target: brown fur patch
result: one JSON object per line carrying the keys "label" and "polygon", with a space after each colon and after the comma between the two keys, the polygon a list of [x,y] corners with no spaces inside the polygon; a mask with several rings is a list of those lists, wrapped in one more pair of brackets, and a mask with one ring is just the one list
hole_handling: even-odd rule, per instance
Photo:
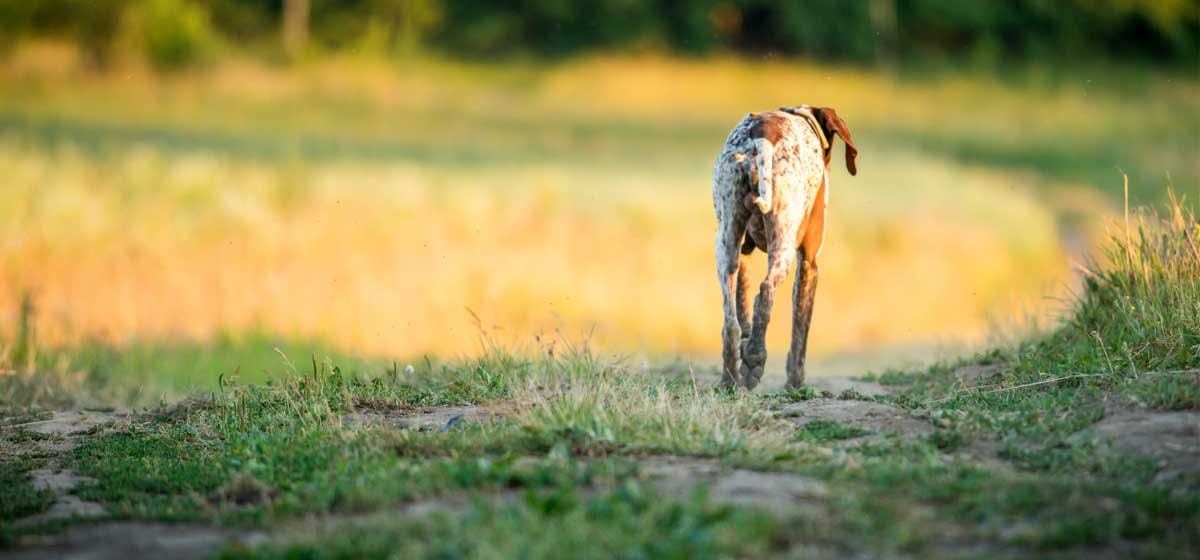
{"label": "brown fur patch", "polygon": [[805,261],[815,262],[823,243],[826,213],[826,184],[822,184],[812,208],[806,218],[806,222],[800,231],[801,237],[799,245],[802,249]]}
{"label": "brown fur patch", "polygon": [[785,122],[790,117],[781,111],[768,111],[750,115],[753,120],[750,127],[750,137],[755,139],[760,138],[764,139],[773,144],[776,144],[785,132]]}

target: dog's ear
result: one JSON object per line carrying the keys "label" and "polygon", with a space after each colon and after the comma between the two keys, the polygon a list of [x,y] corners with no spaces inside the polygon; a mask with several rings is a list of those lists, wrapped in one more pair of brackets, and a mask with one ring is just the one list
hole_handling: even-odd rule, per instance
{"label": "dog's ear", "polygon": [[830,150],[832,150],[833,140],[833,135],[838,134],[846,144],[845,151],[845,160],[847,169],[851,175],[856,175],[856,160],[858,151],[853,142],[849,129],[844,120],[839,117],[833,108],[821,107],[813,107],[811,111],[822,128],[830,144]]}

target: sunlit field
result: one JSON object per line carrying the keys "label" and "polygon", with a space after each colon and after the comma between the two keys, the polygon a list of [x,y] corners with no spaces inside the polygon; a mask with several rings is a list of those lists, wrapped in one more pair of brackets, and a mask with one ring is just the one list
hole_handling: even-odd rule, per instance
{"label": "sunlit field", "polygon": [[[1072,269],[1097,237],[1103,218],[1119,213],[1125,173],[1135,201],[1155,202],[1169,184],[1193,202],[1200,170],[1200,86],[1190,79],[1147,73],[1093,80],[1031,70],[1001,78],[899,76],[799,62],[686,61],[660,58],[602,57],[555,64],[484,66],[432,61],[394,65],[347,58],[282,70],[233,59],[196,72],[158,77],[134,66],[101,78],[82,72],[68,51],[36,44],[13,55],[0,74],[0,333],[13,334],[25,295],[34,303],[38,343],[49,349],[96,340],[119,344],[150,340],[205,341],[226,333],[269,333],[286,339],[319,341],[348,354],[406,361],[476,352],[481,336],[522,345],[562,336],[634,356],[710,359],[719,351],[720,302],[712,255],[711,162],[730,127],[747,111],[800,103],[835,106],[850,124],[861,153],[857,178],[836,165],[811,347],[819,364],[845,354],[969,346],[1060,312],[1076,281]],[[781,296],[768,342],[775,360],[783,355],[791,322]]]}

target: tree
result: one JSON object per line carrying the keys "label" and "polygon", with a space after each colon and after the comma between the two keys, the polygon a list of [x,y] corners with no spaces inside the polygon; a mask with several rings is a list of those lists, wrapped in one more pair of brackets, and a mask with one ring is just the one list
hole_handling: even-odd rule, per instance
{"label": "tree", "polygon": [[308,40],[309,30],[309,0],[284,0],[282,37],[284,50],[287,55],[294,59],[303,51]]}

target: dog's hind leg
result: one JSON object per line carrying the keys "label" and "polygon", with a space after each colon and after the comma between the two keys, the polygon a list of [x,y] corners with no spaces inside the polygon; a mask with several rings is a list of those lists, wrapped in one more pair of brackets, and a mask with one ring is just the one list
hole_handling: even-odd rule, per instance
{"label": "dog's hind leg", "polygon": [[786,277],[795,258],[794,248],[795,226],[788,228],[787,224],[775,222],[768,227],[769,232],[773,227],[773,233],[769,233],[768,248],[768,269],[766,277],[760,286],[760,291],[756,298],[753,314],[753,323],[749,339],[745,343],[741,353],[742,364],[740,370],[743,385],[748,389],[753,389],[759,382],[763,374],[767,356],[765,344],[765,338],[775,293]]}
{"label": "dog's hind leg", "polygon": [[717,273],[722,292],[723,303],[722,356],[723,369],[722,386],[739,386],[738,368],[742,330],[742,318],[739,312],[740,285],[739,278],[745,273],[740,271],[741,267],[740,249],[742,237],[745,231],[745,213],[731,207],[732,212],[720,219],[716,247]]}
{"label": "dog's hind leg", "polygon": [[752,327],[749,288],[749,262],[750,258],[744,244],[739,260],[736,297],[738,320],[741,330],[741,336],[743,341],[748,337]]}
{"label": "dog's hind leg", "polygon": [[743,327],[743,313],[739,311],[740,277],[746,273],[742,269],[741,251],[750,212],[740,202],[738,197],[744,188],[747,177],[744,155],[734,154],[727,158],[720,158],[714,170],[713,195],[718,228],[715,246],[718,280],[721,287],[723,303],[722,354],[722,386],[736,386],[740,384],[738,368],[740,356],[740,345]]}
{"label": "dog's hind leg", "polygon": [[825,186],[822,186],[811,212],[797,255],[799,263],[794,285],[793,302],[794,307],[792,340],[787,360],[787,388],[803,386],[806,374],[805,370],[807,342],[815,298],[819,271],[817,260],[823,241],[825,216],[826,194]]}
{"label": "dog's hind leg", "polygon": [[819,270],[815,257],[807,254],[803,247],[797,251],[799,263],[794,285],[793,302],[794,306],[792,340],[787,360],[787,376],[786,387],[795,388],[804,385],[807,341],[815,297]]}

